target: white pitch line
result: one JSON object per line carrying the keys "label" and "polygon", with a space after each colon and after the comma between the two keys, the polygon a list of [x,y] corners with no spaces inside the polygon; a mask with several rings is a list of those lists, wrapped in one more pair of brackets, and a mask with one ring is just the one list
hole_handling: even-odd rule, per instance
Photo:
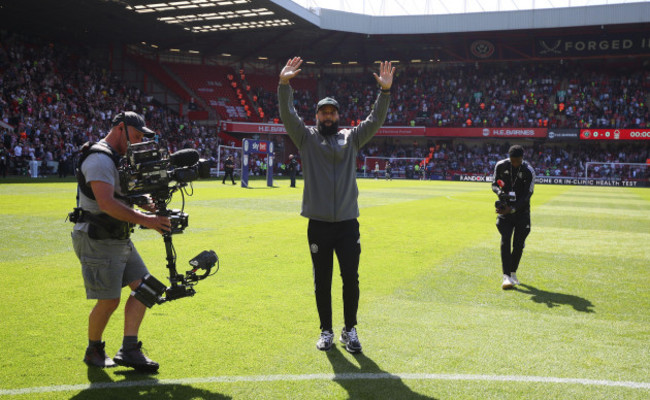
{"label": "white pitch line", "polygon": [[600,386],[621,387],[633,389],[643,389],[650,390],[650,382],[619,381],[533,376],[489,375],[451,374],[435,374],[413,373],[392,374],[388,373],[344,373],[342,374],[314,374],[290,375],[223,376],[160,380],[153,380],[106,382],[72,385],[49,386],[15,389],[0,389],[0,395],[17,395],[87,390],[92,389],[116,389],[132,387],[147,387],[167,385],[185,385],[211,383],[267,382],[278,381],[301,381],[324,380],[328,381],[345,380],[360,380],[393,379],[416,380],[443,380],[517,382],[540,383],[575,384],[590,386]]}

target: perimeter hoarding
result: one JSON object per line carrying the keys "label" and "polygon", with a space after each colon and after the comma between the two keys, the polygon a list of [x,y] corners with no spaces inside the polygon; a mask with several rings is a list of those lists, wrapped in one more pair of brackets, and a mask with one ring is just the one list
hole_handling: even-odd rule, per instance
{"label": "perimeter hoarding", "polygon": [[637,129],[582,129],[580,132],[580,139],[583,140],[650,140],[650,128],[639,128]]}
{"label": "perimeter hoarding", "polygon": [[[409,126],[384,126],[378,131],[377,136],[407,136],[430,137],[487,138],[546,138],[548,134],[548,128],[432,128],[420,126],[411,127]],[[286,134],[286,130],[282,124],[245,123],[243,122],[221,122],[221,128],[223,131],[230,132],[252,134]],[[349,129],[353,127],[341,127]]]}
{"label": "perimeter hoarding", "polygon": [[437,137],[451,137],[474,138],[480,137],[487,138],[546,138],[548,130],[547,128],[426,128],[426,136]]}
{"label": "perimeter hoarding", "polygon": [[557,129],[550,128],[548,131],[548,139],[552,141],[575,141],[579,140],[580,133],[578,129]]}
{"label": "perimeter hoarding", "polygon": [[243,133],[254,134],[285,134],[287,133],[284,125],[280,124],[249,123],[235,122],[227,122],[223,121],[221,124],[221,130],[227,132]]}
{"label": "perimeter hoarding", "polygon": [[[284,125],[280,124],[248,123],[240,122],[221,122],[221,130],[228,132],[255,134],[285,134],[287,133]],[[426,128],[421,126],[414,127],[396,126],[391,126],[387,127],[381,127],[377,135],[380,136],[426,136]],[[353,128],[349,126],[345,126],[340,128],[348,129]]]}
{"label": "perimeter hoarding", "polygon": [[[566,185],[591,186],[624,187],[646,187],[650,186],[650,182],[646,180],[623,180],[600,178],[559,177],[537,176],[535,178],[535,184]],[[491,183],[493,180],[493,175],[469,174],[454,174],[451,180],[458,181]]]}

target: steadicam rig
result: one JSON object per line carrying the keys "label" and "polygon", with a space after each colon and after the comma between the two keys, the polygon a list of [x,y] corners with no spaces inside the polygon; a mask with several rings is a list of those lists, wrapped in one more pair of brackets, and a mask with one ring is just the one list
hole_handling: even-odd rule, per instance
{"label": "steadicam rig", "polygon": [[[140,206],[151,203],[155,205],[155,215],[169,217],[171,229],[163,234],[170,285],[168,287],[150,274],[143,276],[141,285],[130,294],[148,307],[184,297],[192,296],[196,293],[193,287],[198,282],[217,272],[219,268],[218,255],[212,250],[203,251],[189,262],[192,268],[183,274],[178,273],[176,267],[176,252],[172,242],[172,235],[182,233],[188,225],[189,216],[184,211],[185,197],[193,194],[192,181],[197,180],[200,161],[198,152],[193,149],[184,149],[169,155],[166,148],[153,141],[131,144],[127,134],[127,152],[118,169],[120,174],[120,184],[123,192],[131,203]],[[167,209],[173,194],[179,190],[182,197],[182,209]],[[188,187],[192,190],[188,193]]]}
{"label": "steadicam rig", "polygon": [[[171,286],[168,287],[151,275],[147,274],[143,277],[142,282],[137,289],[130,294],[149,308],[156,304],[161,304],[165,302],[185,297],[192,296],[196,293],[193,287],[198,281],[206,278],[217,272],[219,268],[219,262],[218,257],[212,249],[201,253],[189,262],[193,268],[183,275],[176,272],[175,265],[170,268],[169,257],[167,266],[170,270],[170,278]],[[212,268],[216,265],[216,269],[211,273]],[[200,269],[202,273],[196,274]]]}

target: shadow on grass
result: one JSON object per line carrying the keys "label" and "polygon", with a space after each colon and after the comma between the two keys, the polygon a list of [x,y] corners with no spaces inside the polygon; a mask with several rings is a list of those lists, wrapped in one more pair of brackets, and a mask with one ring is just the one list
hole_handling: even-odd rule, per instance
{"label": "shadow on grass", "polygon": [[152,400],[185,399],[228,400],[232,397],[180,384],[162,384],[150,374],[140,373],[133,370],[118,371],[114,374],[124,376],[124,380],[114,381],[102,368],[88,368],[88,379],[91,387],[74,396],[70,400],[91,400],[114,399],[148,399]]}
{"label": "shadow on grass", "polygon": [[561,305],[571,305],[576,311],[588,313],[595,313],[593,309],[594,305],[588,300],[577,296],[551,292],[538,289],[532,286],[523,284],[514,287],[514,290],[522,293],[531,295],[531,300],[537,303],[546,304],[548,308],[558,307]]}
{"label": "shadow on grass", "polygon": [[341,353],[337,346],[333,346],[326,354],[333,368],[335,375],[334,381],[343,387],[348,393],[350,399],[379,399],[386,400],[390,399],[401,400],[423,400],[427,399],[431,400],[435,400],[435,398],[422,395],[412,391],[399,377],[382,370],[375,362],[362,353],[353,355],[359,364],[359,368]]}

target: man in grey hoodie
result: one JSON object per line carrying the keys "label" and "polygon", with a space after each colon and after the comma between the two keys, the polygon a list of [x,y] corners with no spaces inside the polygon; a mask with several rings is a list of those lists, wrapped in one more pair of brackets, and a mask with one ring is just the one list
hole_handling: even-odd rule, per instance
{"label": "man in grey hoodie", "polygon": [[343,284],[343,296],[345,325],[339,339],[350,353],[359,353],[362,349],[356,329],[359,294],[358,269],[360,252],[358,189],[356,182],[357,153],[378,131],[385,120],[390,99],[390,93],[395,69],[390,62],[381,62],[379,74],[372,73],[381,89],[370,115],[356,127],[339,130],[339,104],[334,98],[327,97],[319,101],[316,111],[317,126],[308,128],[297,114],[293,104],[293,91],[288,82],[300,72],[299,68],[303,61],[299,56],[290,59],[280,73],[278,92],[280,116],[288,134],[300,151],[304,181],[303,199],[301,215],[309,219],[308,238],[312,259],[316,301],[320,320],[321,335],[317,343],[318,350],[330,350],[333,340],[331,296],[331,286],[333,270],[333,255],[335,251],[339,262]]}

